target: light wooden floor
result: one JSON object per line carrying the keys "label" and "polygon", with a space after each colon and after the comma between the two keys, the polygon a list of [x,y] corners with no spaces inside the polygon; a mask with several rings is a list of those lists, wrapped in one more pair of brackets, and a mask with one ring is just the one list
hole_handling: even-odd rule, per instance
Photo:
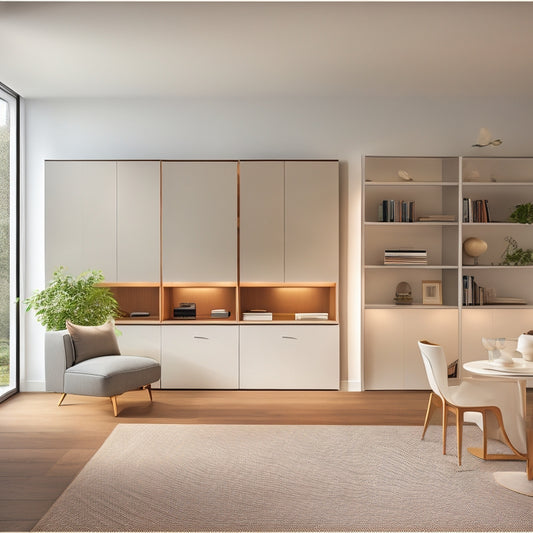
{"label": "light wooden floor", "polygon": [[29,531],[38,521],[96,451],[118,423],[242,424],[422,425],[429,393],[424,391],[348,392],[324,391],[164,391],[154,390],[154,404],[149,404],[148,393],[144,391],[131,392],[119,397],[119,416],[114,418],[110,399],[68,395],[61,407],[57,407],[58,394],[46,393],[21,393],[0,404],[0,531]]}

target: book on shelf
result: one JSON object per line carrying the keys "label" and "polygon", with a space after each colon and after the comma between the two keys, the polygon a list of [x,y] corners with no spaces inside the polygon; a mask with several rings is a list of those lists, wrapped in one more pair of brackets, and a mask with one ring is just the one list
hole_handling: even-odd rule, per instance
{"label": "book on shelf", "polygon": [[427,215],[419,217],[418,220],[420,222],[456,222],[458,218],[454,215],[450,214],[436,214],[434,215]]}
{"label": "book on shelf", "polygon": [[309,312],[307,313],[295,313],[295,320],[328,320],[330,315],[326,312]]}
{"label": "book on shelf", "polygon": [[427,250],[423,249],[386,249],[384,253],[384,264],[418,264],[427,265]]}
{"label": "book on shelf", "polygon": [[495,305],[526,305],[527,301],[521,298],[509,297],[496,297],[496,291],[492,288],[486,288],[479,285],[471,275],[463,275],[463,306],[470,306]]}
{"label": "book on shelf", "polygon": [[463,222],[468,223],[468,222],[475,223],[490,223],[491,221],[490,213],[487,200],[473,200],[470,198],[463,198]]}
{"label": "book on shelf", "polygon": [[263,310],[252,310],[243,312],[243,321],[272,321],[273,317],[272,312],[268,312]]}
{"label": "book on shelf", "polygon": [[485,287],[481,286],[475,281],[474,276],[468,275],[463,275],[463,306],[480,306],[488,304],[488,292]]}
{"label": "book on shelf", "polygon": [[415,201],[395,200],[384,200],[378,204],[378,222],[415,222]]}

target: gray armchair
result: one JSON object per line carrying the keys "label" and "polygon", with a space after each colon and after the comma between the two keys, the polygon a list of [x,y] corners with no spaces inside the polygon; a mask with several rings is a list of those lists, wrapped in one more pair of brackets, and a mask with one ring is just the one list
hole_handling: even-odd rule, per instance
{"label": "gray armchair", "polygon": [[102,326],[91,327],[85,326],[77,326],[67,323],[68,330],[46,332],[45,351],[45,378],[47,391],[62,393],[58,406],[60,406],[67,394],[107,397],[111,399],[114,415],[118,416],[117,396],[125,392],[138,389],[147,389],[152,402],[151,384],[159,380],[161,375],[161,368],[158,362],[148,357],[121,355],[118,346],[112,321]]}

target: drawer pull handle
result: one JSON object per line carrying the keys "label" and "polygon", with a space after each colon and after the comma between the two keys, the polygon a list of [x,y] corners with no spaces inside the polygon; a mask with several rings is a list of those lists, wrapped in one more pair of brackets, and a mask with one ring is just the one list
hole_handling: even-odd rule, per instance
{"label": "drawer pull handle", "polygon": [[283,335],[282,338],[285,339],[297,340],[297,337],[291,336],[289,336]]}
{"label": "drawer pull handle", "polygon": [[196,336],[196,335],[192,338],[199,339],[207,340],[210,338],[203,336]]}

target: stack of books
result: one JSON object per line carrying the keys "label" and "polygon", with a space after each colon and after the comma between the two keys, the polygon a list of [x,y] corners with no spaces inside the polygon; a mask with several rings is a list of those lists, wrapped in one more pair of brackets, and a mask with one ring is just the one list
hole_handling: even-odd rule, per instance
{"label": "stack of books", "polygon": [[491,222],[491,219],[487,200],[473,200],[469,198],[463,198],[463,222],[482,223],[487,223]]}
{"label": "stack of books", "polygon": [[320,312],[317,312],[313,313],[295,313],[295,320],[328,320],[329,316],[328,312],[324,313]]}
{"label": "stack of books", "polygon": [[408,265],[412,264],[423,265],[427,265],[427,250],[417,249],[404,250],[398,249],[390,249],[384,251],[384,264],[401,264]]}
{"label": "stack of books", "polygon": [[378,222],[415,222],[415,201],[393,200],[384,200],[378,204]]}
{"label": "stack of books", "polygon": [[272,321],[273,317],[272,312],[268,312],[265,310],[251,310],[243,313],[243,321]]}
{"label": "stack of books", "polygon": [[436,214],[434,215],[428,215],[419,217],[418,220],[420,222],[456,222],[457,218],[455,215],[447,214]]}

